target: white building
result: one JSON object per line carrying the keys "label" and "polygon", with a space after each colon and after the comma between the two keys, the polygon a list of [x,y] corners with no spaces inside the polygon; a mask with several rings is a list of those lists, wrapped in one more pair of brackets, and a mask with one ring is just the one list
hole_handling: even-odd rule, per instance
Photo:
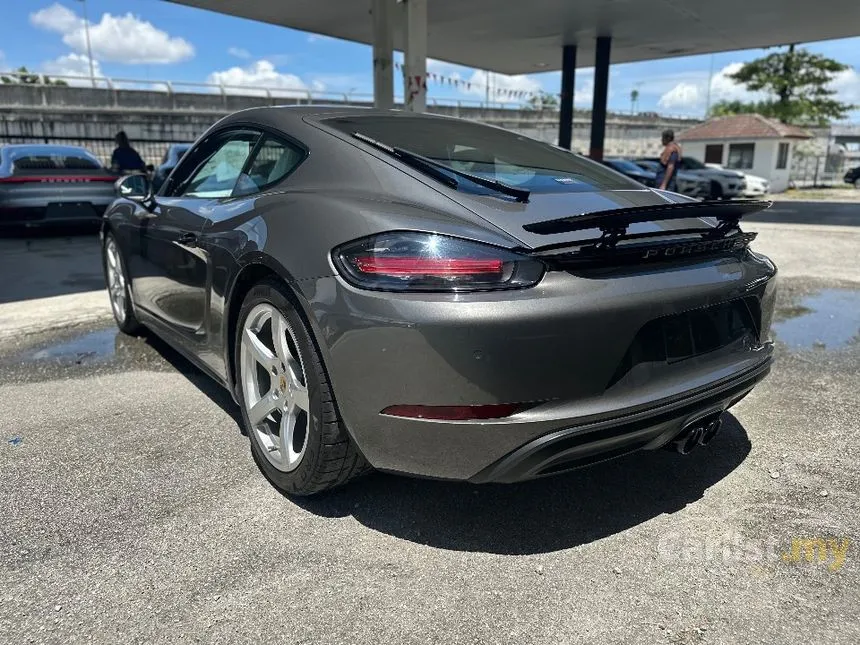
{"label": "white building", "polygon": [[771,192],[782,192],[788,188],[792,157],[795,145],[799,141],[812,138],[811,134],[800,127],[784,124],[757,114],[744,114],[711,119],[684,131],[678,136],[685,156],[720,165],[765,178],[769,181]]}

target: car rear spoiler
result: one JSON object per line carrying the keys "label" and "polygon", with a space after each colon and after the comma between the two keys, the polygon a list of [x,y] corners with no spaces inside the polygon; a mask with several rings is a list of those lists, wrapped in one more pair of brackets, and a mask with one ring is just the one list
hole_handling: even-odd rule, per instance
{"label": "car rear spoiler", "polygon": [[598,229],[605,233],[625,230],[630,224],[643,222],[711,217],[717,219],[722,227],[731,229],[737,227],[739,221],[743,216],[769,208],[773,202],[757,200],[740,200],[731,202],[717,201],[670,203],[600,211],[528,224],[523,227],[528,232],[544,235],[571,232],[590,229]]}
{"label": "car rear spoiler", "polygon": [[[564,266],[603,264],[638,263],[643,261],[670,260],[696,255],[744,249],[756,237],[756,233],[743,233],[738,224],[743,216],[770,208],[771,201],[744,200],[729,202],[699,202],[671,203],[602,211],[523,225],[525,230],[538,235],[548,235],[594,229],[601,231],[599,236],[544,245],[531,249],[531,253]],[[712,218],[716,220],[716,225],[706,221],[695,227],[662,229],[657,231],[628,233],[627,228],[633,223]]]}

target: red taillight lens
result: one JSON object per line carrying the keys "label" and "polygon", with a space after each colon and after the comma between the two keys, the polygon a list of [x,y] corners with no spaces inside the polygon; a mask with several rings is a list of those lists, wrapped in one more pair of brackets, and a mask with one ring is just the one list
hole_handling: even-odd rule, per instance
{"label": "red taillight lens", "polygon": [[333,259],[342,276],[356,286],[367,289],[401,291],[472,291],[531,287],[541,279],[545,267],[541,261],[504,249],[461,239],[427,233],[405,232],[392,232],[364,238],[335,249]]}
{"label": "red taillight lens", "polygon": [[488,405],[454,406],[395,405],[386,408],[380,413],[390,416],[437,420],[483,420],[507,417],[529,406],[519,404],[490,404]]}

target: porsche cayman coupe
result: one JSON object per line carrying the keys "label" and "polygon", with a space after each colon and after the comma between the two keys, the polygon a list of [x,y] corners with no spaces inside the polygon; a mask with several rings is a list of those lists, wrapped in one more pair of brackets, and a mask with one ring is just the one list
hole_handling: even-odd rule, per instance
{"label": "porsche cayman coupe", "polygon": [[118,198],[105,215],[102,237],[105,270],[113,312],[120,329],[130,333],[145,325],[228,389],[240,407],[254,458],[267,479],[287,494],[306,495],[329,489],[373,468],[410,475],[479,482],[512,482],[557,473],[632,451],[668,447],[683,454],[715,438],[723,412],[747,394],[769,371],[773,354],[768,334],[775,294],[774,263],[748,247],[755,234],[740,229],[742,216],[767,207],[768,202],[702,202],[647,188],[587,158],[505,130],[458,119],[370,109],[304,106],[250,109],[222,119],[197,141],[154,195],[145,176],[130,176],[117,181]]}

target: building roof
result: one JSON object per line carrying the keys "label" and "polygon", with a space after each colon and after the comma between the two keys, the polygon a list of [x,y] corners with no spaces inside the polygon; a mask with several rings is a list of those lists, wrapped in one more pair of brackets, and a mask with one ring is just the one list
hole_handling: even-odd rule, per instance
{"label": "building roof", "polygon": [[808,139],[813,135],[801,127],[784,124],[778,121],[764,117],[758,114],[744,114],[714,118],[685,130],[678,136],[679,140],[757,139],[770,138],[797,138]]}
{"label": "building roof", "polygon": [[[577,44],[577,67],[592,67],[595,62],[595,37],[612,36],[611,63],[619,63],[832,39],[860,35],[860,3],[843,0],[719,0],[611,0],[532,0],[525,2],[494,0],[433,0],[427,3],[428,36],[427,53],[432,58],[507,74],[535,73],[561,69],[563,44]],[[177,3],[368,44],[372,42],[371,1],[365,0],[171,0]],[[399,10],[394,12],[394,48],[401,51],[405,44],[403,21]],[[197,18],[189,12],[188,20]],[[368,52],[367,65],[372,63]]]}

